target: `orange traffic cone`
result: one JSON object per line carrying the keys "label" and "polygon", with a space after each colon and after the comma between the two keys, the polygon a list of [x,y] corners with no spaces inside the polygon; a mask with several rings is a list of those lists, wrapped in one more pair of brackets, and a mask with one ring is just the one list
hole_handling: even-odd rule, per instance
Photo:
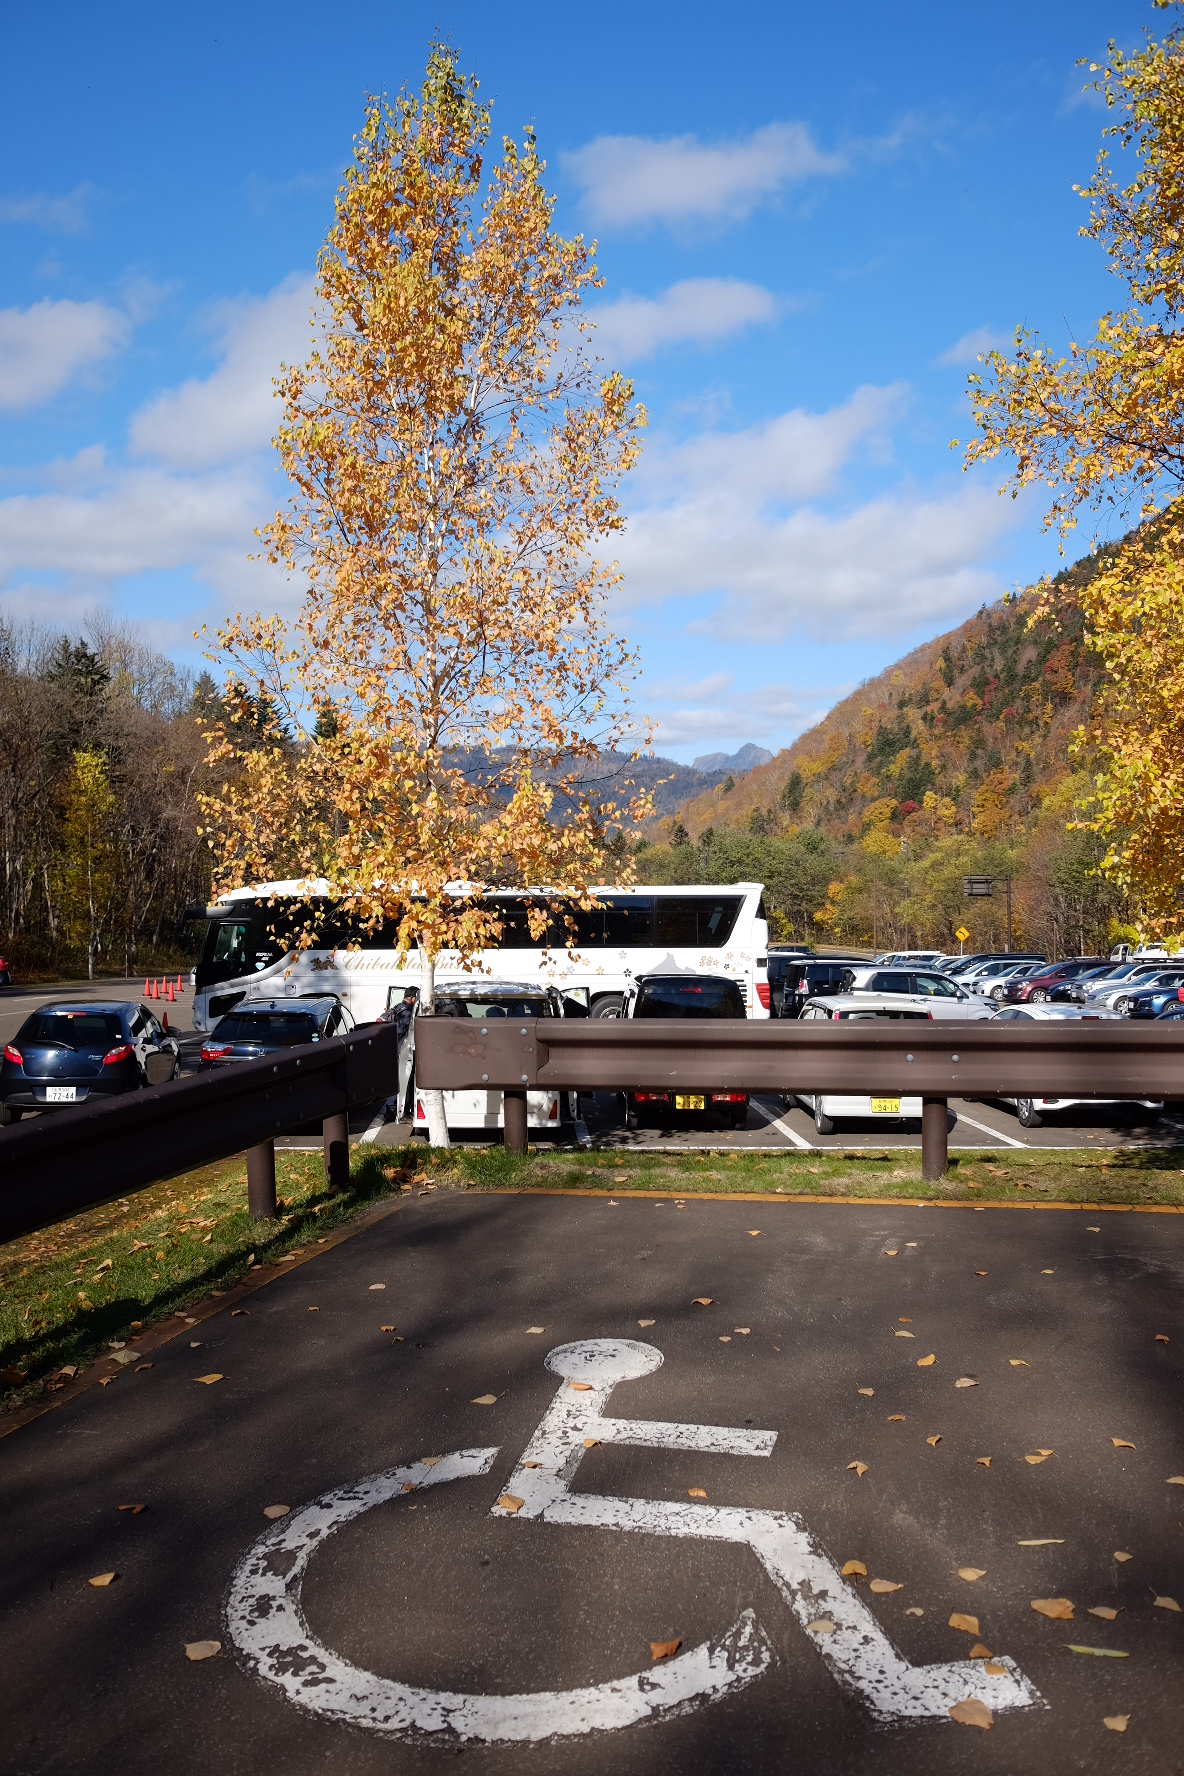
{"label": "orange traffic cone", "polygon": [[182,978],[180,974],[178,974],[176,985],[176,993],[178,996],[182,994],[183,988]]}
{"label": "orange traffic cone", "polygon": [[151,984],[150,982],[146,977],[144,985],[144,997],[151,997]]}
{"label": "orange traffic cone", "polygon": [[159,999],[159,988],[157,980],[153,980],[151,995],[154,999]]}
{"label": "orange traffic cone", "polygon": [[171,981],[167,985],[167,997],[169,1002],[175,1002],[175,993]]}

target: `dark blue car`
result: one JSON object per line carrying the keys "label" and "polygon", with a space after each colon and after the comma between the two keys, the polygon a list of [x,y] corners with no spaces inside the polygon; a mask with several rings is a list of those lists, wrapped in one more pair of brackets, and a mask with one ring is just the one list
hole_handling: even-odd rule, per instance
{"label": "dark blue car", "polygon": [[[1164,984],[1144,993],[1131,996],[1127,1015],[1133,1018],[1160,1018],[1173,1006],[1179,1006],[1184,1012],[1184,986]],[[1172,1012],[1173,1017],[1180,1012]]]}
{"label": "dark blue car", "polygon": [[179,1045],[146,1007],[131,1002],[51,1002],[33,1013],[5,1046],[0,1075],[0,1125],[16,1122],[28,1111],[46,1112],[110,1097],[173,1079],[179,1066]]}

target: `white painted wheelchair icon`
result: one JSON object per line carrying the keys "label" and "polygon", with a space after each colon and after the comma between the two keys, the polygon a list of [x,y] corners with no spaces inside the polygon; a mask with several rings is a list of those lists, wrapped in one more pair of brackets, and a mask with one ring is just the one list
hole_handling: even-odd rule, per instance
{"label": "white painted wheelchair icon", "polygon": [[[808,1636],[837,1680],[884,1722],[944,1718],[952,1706],[973,1694],[995,1711],[1041,1704],[1041,1697],[1010,1659],[1000,1659],[991,1673],[977,1660],[914,1667],[896,1650],[874,1617],[794,1515],[777,1511],[577,1494],[569,1489],[590,1438],[605,1443],[769,1457],[776,1432],[607,1417],[604,1409],[615,1385],[654,1372],[664,1360],[655,1347],[631,1340],[595,1339],[556,1347],[545,1366],[563,1380],[505,1490],[521,1507],[493,1505],[492,1513],[512,1519],[741,1544],[752,1548],[803,1627],[822,1618],[833,1623],[833,1632]],[[752,1683],[770,1668],[777,1655],[751,1609],[744,1612],[724,1635],[633,1676],[579,1689],[511,1694],[465,1694],[411,1686],[356,1668],[315,1639],[301,1611],[301,1584],[311,1557],[340,1526],[378,1504],[459,1478],[487,1474],[500,1451],[495,1447],[467,1450],[399,1467],[325,1495],[280,1521],[256,1542],[233,1575],[226,1610],[228,1636],[250,1668],[301,1707],[333,1720],[404,1738],[442,1733],[489,1743],[536,1741],[622,1727],[696,1709]]]}

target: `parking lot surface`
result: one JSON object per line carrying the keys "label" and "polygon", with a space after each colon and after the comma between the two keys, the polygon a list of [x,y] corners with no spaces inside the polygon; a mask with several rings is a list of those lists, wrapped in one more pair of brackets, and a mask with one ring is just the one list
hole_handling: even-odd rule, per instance
{"label": "parking lot surface", "polygon": [[[1180,1422],[1184,1225],[1177,1214],[1023,1213],[934,1207],[527,1197],[435,1192],[404,1199],[397,1211],[221,1311],[0,1443],[6,1558],[0,1570],[5,1772],[430,1772],[455,1762],[493,1773],[922,1772],[1175,1771],[1184,1722],[1184,1516],[1184,1430]],[[950,1697],[996,1700],[988,1731],[949,1719]],[[191,1662],[185,1648],[220,1641],[217,1655]],[[1064,1598],[1059,1620],[1030,1605]]]}

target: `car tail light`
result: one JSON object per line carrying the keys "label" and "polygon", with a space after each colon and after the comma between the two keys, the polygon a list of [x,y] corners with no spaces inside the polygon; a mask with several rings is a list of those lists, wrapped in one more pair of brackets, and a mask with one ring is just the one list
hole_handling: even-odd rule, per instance
{"label": "car tail light", "polygon": [[108,1052],[103,1059],[103,1066],[118,1064],[134,1055],[134,1047],[130,1044],[125,1043],[117,1046]]}
{"label": "car tail light", "polygon": [[548,1120],[558,1120],[558,1101],[556,1100],[552,1105],[548,1115]]}
{"label": "car tail light", "polygon": [[23,1058],[21,1052],[10,1044],[6,1044],[4,1050],[4,1059],[16,1065],[23,1065]]}
{"label": "car tail light", "polygon": [[771,1003],[771,989],[767,982],[758,982],[755,987],[757,998],[763,1009],[769,1010]]}
{"label": "car tail light", "polygon": [[223,1058],[232,1052],[231,1045],[227,1043],[221,1043],[207,1042],[202,1045],[199,1057],[203,1060],[210,1060]]}
{"label": "car tail light", "polygon": [[1184,985],[1177,989],[1177,997],[1180,1001],[1184,1001]]}
{"label": "car tail light", "polygon": [[741,1103],[747,1101],[747,1094],[743,1092],[720,1092],[711,1094],[711,1102],[716,1103]]}
{"label": "car tail light", "polygon": [[797,992],[806,992],[808,989],[808,983],[806,977],[803,977],[798,981]]}
{"label": "car tail light", "polygon": [[670,1093],[665,1092],[636,1092],[633,1094],[635,1102],[669,1102]]}
{"label": "car tail light", "polygon": [[421,1100],[417,1099],[416,1104],[416,1121],[427,1121],[426,1112],[423,1104]]}

